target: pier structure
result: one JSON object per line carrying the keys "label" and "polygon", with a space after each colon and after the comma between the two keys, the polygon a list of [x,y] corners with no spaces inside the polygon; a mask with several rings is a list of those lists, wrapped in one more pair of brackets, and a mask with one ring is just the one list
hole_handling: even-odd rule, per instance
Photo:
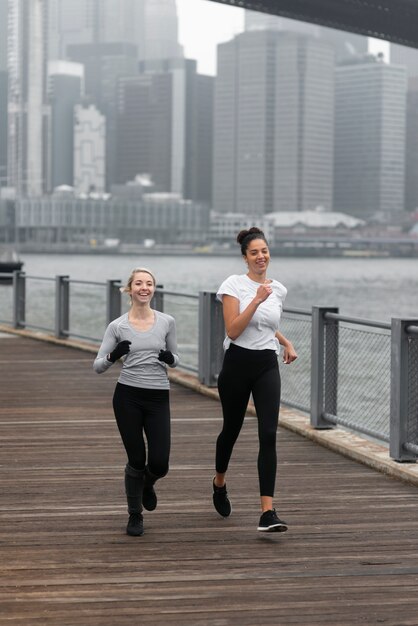
{"label": "pier structure", "polygon": [[276,507],[289,526],[288,533],[261,534],[255,531],[259,515],[257,467],[257,422],[251,405],[231,462],[227,483],[234,511],[228,519],[220,518],[213,508],[211,491],[216,437],[221,427],[221,410],[215,388],[205,386],[191,373],[173,371],[171,395],[172,417],[172,451],[169,475],[157,485],[158,508],[145,514],[145,535],[136,539],[125,534],[127,515],[123,484],[125,456],[112,412],[112,394],[120,370],[117,365],[100,377],[91,368],[97,347],[82,340],[59,339],[38,331],[2,327],[0,336],[0,376],[2,383],[0,422],[2,449],[0,468],[1,501],[0,508],[0,624],[89,626],[130,624],[251,625],[350,626],[357,624],[415,625],[418,608],[418,510],[416,485],[400,481],[348,458],[368,454],[400,468],[411,483],[416,464],[396,463],[375,443],[360,440],[354,433],[313,429],[306,414],[283,405],[278,436],[279,458]]}

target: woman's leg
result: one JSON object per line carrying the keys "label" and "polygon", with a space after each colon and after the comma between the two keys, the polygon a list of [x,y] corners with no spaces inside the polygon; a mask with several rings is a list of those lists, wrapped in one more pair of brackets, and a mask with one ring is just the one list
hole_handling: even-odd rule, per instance
{"label": "woman's leg", "polygon": [[161,478],[167,474],[169,469],[170,444],[171,438],[170,417],[169,390],[156,390],[146,389],[144,396],[144,411],[145,415],[144,422],[144,431],[147,439],[148,449],[148,453],[147,472],[156,479]]}
{"label": "woman's leg", "polygon": [[131,387],[117,383],[113,398],[113,408],[117,424],[128,458],[128,462],[131,467],[137,470],[145,470],[146,456],[145,445],[143,435],[143,412],[137,388]]}
{"label": "woman's leg", "polygon": [[259,449],[258,460],[258,466],[260,493],[263,503],[263,510],[267,510],[272,509],[272,499],[274,494],[277,464],[276,442],[280,400],[281,385],[278,367],[275,367],[263,372],[258,378],[253,387],[253,397],[258,420]]}
{"label": "woman's leg", "polygon": [[218,379],[218,389],[222,407],[223,415],[223,428],[217,439],[216,446],[216,470],[218,480],[223,478],[227,470],[234,446],[242,427],[251,391],[240,371],[240,367],[234,367],[234,363],[227,363],[225,358],[223,367]]}

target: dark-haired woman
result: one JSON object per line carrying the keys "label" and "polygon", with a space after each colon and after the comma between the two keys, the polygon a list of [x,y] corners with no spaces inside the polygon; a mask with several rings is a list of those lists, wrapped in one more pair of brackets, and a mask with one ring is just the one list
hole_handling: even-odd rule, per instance
{"label": "dark-haired woman", "polygon": [[[157,507],[157,498],[154,488],[155,482],[167,474],[169,466],[170,434],[169,382],[167,374],[167,365],[174,368],[178,363],[175,320],[170,315],[151,309],[150,303],[156,288],[155,276],[148,270],[141,267],[133,270],[123,290],[130,296],[131,304],[129,311],[111,322],[105,332],[102,344],[94,362],[94,370],[98,373],[106,372],[118,359],[123,358],[123,364],[113,397],[113,406],[118,428],[129,460],[125,468],[125,488],[128,506],[129,519],[126,531],[129,535],[140,536],[144,533],[142,507],[150,511]],[[148,454],[145,447],[144,434],[147,440]]]}
{"label": "dark-haired woman", "polygon": [[257,530],[266,532],[287,531],[287,524],[279,518],[273,505],[277,464],[276,441],[281,388],[277,356],[278,341],[283,348],[283,362],[289,364],[298,358],[292,344],[278,331],[283,304],[287,291],[283,285],[274,279],[267,278],[267,271],[270,259],[269,248],[264,233],[259,229],[255,227],[238,233],[237,240],[248,269],[247,274],[231,276],[224,281],[217,292],[217,298],[223,303],[223,312],[227,336],[224,345],[225,352],[223,366],[218,379],[218,386],[223,412],[223,427],[216,444],[216,472],[213,482],[213,502],[216,510],[223,518],[231,514],[231,504],[228,497],[225,478],[233,448],[242,427],[249,399],[252,394],[257,416],[259,445],[258,469],[261,504],[261,515]]}

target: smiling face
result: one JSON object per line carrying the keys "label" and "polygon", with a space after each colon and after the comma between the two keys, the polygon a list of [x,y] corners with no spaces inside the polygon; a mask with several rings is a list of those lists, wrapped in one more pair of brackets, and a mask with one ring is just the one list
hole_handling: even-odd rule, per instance
{"label": "smiling face", "polygon": [[264,239],[254,239],[249,242],[244,258],[248,264],[249,274],[253,274],[259,276],[266,273],[270,259],[270,255],[268,245]]}
{"label": "smiling face", "polygon": [[152,276],[146,272],[141,271],[135,273],[132,280],[130,291],[128,293],[131,295],[132,303],[143,304],[149,304],[154,294],[155,290],[155,284]]}

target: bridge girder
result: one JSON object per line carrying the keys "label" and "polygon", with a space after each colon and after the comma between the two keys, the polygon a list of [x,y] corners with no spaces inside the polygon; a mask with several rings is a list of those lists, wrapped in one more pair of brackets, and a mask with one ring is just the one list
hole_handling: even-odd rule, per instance
{"label": "bridge girder", "polygon": [[211,1],[308,22],[384,40],[418,49],[418,0],[211,0]]}

